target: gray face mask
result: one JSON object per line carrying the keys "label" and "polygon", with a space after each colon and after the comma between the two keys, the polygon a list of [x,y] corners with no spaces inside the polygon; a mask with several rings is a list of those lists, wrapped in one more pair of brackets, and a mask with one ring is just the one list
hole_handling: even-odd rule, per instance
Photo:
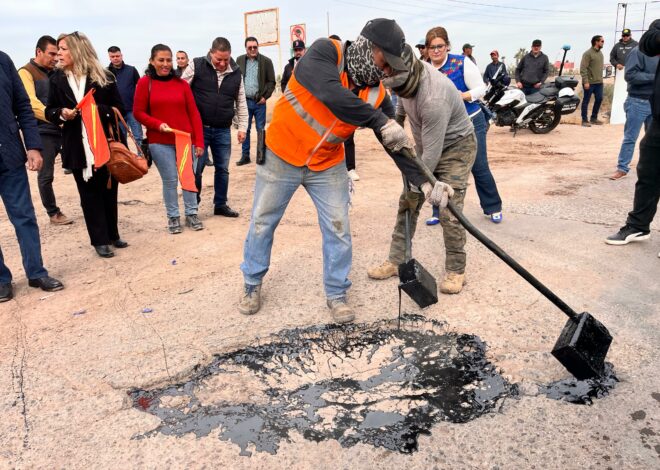
{"label": "gray face mask", "polygon": [[372,42],[362,36],[358,36],[355,42],[351,43],[346,50],[346,66],[351,79],[358,87],[367,86],[377,86],[384,77],[384,73],[377,67],[373,59],[372,50]]}
{"label": "gray face mask", "polygon": [[399,73],[391,77],[387,77],[383,81],[384,86],[390,88],[394,93],[403,98],[413,97],[417,91],[423,70],[423,65],[415,56],[412,47],[406,43],[402,57],[409,70]]}

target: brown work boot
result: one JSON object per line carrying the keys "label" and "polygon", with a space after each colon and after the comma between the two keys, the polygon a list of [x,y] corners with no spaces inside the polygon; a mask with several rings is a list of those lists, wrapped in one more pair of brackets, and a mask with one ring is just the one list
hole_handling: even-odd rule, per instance
{"label": "brown work boot", "polygon": [[620,170],[616,170],[616,172],[608,178],[611,180],[618,180],[626,177],[627,175],[627,173]]}
{"label": "brown work boot", "polygon": [[398,266],[394,264],[388,260],[385,260],[381,265],[368,269],[367,272],[369,278],[380,280],[389,278],[394,276],[398,276]]}
{"label": "brown work boot", "polygon": [[347,305],[345,297],[334,299],[328,299],[327,302],[328,307],[331,309],[331,314],[334,321],[338,323],[345,323],[353,321],[355,317],[355,315],[351,307]]}
{"label": "brown work boot", "polygon": [[50,217],[50,223],[56,225],[65,225],[73,223],[73,220],[66,217],[61,211],[51,216]]}
{"label": "brown work boot", "polygon": [[238,309],[241,314],[247,315],[251,315],[255,314],[259,311],[261,302],[260,295],[261,285],[253,285],[245,284],[244,287],[243,294],[240,300],[238,305]]}
{"label": "brown work boot", "polygon": [[465,283],[465,273],[460,273],[452,272],[448,271],[440,285],[440,291],[445,294],[456,294],[460,293]]}

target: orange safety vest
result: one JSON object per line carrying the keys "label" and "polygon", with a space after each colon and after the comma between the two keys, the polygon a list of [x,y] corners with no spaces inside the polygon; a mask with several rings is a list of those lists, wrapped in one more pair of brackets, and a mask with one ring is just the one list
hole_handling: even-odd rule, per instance
{"label": "orange safety vest", "polygon": [[[300,167],[304,165],[314,171],[322,171],[344,161],[343,142],[349,138],[358,127],[339,120],[328,108],[297,81],[294,71],[286,90],[275,106],[271,122],[266,133],[266,145],[270,150],[289,164]],[[375,108],[379,107],[387,94],[382,83],[377,87],[366,87],[359,92],[358,97]],[[338,56],[337,66],[342,86],[349,89],[348,76],[344,68],[344,57],[340,41],[332,40],[337,50]]]}

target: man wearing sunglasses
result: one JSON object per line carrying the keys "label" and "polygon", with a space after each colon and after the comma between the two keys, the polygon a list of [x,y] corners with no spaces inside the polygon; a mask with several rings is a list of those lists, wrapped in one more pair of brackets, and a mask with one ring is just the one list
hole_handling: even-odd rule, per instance
{"label": "man wearing sunglasses", "polygon": [[610,53],[610,64],[616,67],[617,70],[621,70],[625,65],[627,55],[638,45],[638,42],[631,38],[631,30],[627,28],[623,29],[621,38],[613,47]]}
{"label": "man wearing sunglasses", "polygon": [[248,111],[248,121],[246,138],[242,145],[242,157],[236,164],[240,166],[250,163],[250,136],[253,117],[255,121],[257,132],[261,131],[265,128],[266,118],[266,101],[272,95],[276,84],[273,63],[269,58],[259,53],[259,44],[256,37],[248,37],[245,41],[246,54],[238,57],[236,61],[241,70],[244,80]]}

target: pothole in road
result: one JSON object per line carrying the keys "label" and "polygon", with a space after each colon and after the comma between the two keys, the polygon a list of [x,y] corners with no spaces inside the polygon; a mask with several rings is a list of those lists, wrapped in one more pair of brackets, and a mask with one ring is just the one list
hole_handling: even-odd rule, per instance
{"label": "pothole in road", "polygon": [[187,382],[152,390],[131,390],[129,394],[135,407],[159,418],[161,423],[154,429],[134,438],[141,439],[159,434],[178,436],[193,434],[199,437],[215,434],[221,439],[233,442],[241,448],[241,455],[251,455],[251,450],[276,453],[282,441],[290,442],[296,434],[310,441],[337,440],[344,448],[362,443],[410,454],[417,449],[419,434],[429,434],[433,424],[440,422],[465,423],[494,410],[504,398],[518,395],[517,386],[506,381],[485,356],[486,345],[476,336],[447,332],[443,325],[420,316],[405,315],[398,329],[396,321],[383,321],[368,325],[335,325],[283,331],[253,346],[218,356],[208,365],[200,366]]}

